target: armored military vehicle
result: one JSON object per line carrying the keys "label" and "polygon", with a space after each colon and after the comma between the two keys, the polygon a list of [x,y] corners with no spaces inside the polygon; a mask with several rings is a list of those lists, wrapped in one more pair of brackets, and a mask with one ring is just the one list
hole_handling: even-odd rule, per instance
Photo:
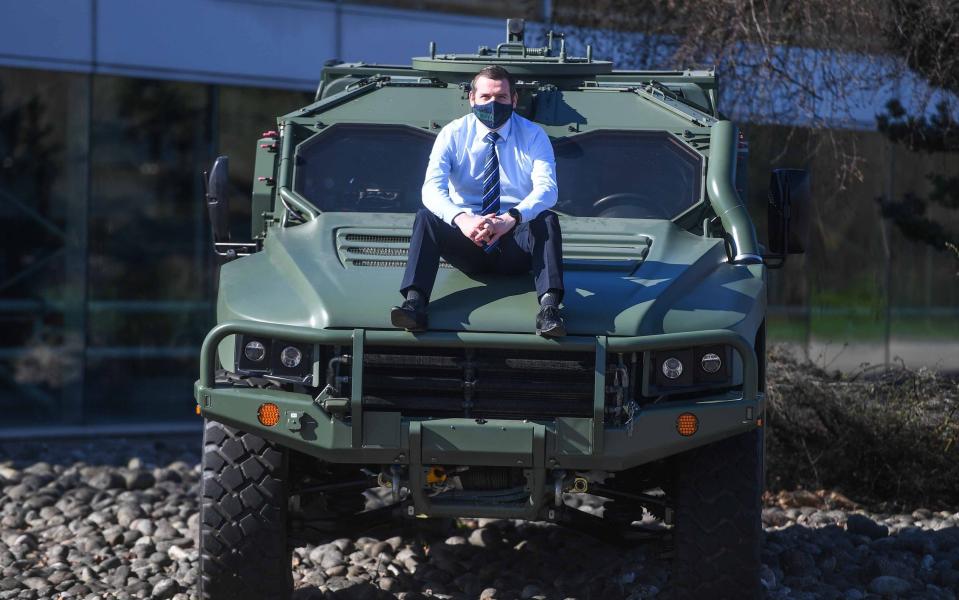
{"label": "armored military vehicle", "polygon": [[[277,128],[258,139],[252,198],[252,242],[231,242],[226,225],[226,157],[216,160],[206,193],[219,269],[217,324],[205,338],[194,394],[204,421],[199,590],[202,598],[288,598],[291,593],[291,548],[390,519],[478,517],[552,521],[621,540],[645,536],[640,519],[649,512],[665,522],[677,563],[670,582],[679,598],[755,597],[759,594],[767,269],[803,250],[808,183],[802,171],[774,172],[770,181],[768,248],[761,247],[744,201],[747,147],[734,126],[719,112],[713,71],[623,71],[606,61],[570,56],[560,35],[550,34],[546,47],[526,47],[522,21],[508,21],[506,42],[468,54],[430,53],[406,66],[334,64],[324,69],[315,102],[278,119]],[[567,336],[557,340],[535,336],[532,321],[537,305],[530,277],[474,277],[441,267],[430,305],[430,329],[416,334],[393,328],[388,316],[399,289],[428,154],[441,126],[469,112],[467,94],[473,74],[487,64],[504,65],[518,80],[518,112],[541,126],[554,143],[565,266]],[[601,517],[571,507],[573,495],[587,493],[606,500]],[[375,509],[364,501],[372,490],[391,501]]]}

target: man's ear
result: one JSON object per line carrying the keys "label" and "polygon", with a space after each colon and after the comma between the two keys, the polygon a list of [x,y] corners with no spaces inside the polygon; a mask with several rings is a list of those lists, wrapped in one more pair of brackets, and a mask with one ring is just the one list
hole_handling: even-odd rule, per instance
{"label": "man's ear", "polygon": [[471,107],[475,105],[475,95],[473,90],[471,89],[468,94],[468,97],[469,103]]}
{"label": "man's ear", "polygon": [[517,105],[518,101],[518,93],[514,92],[513,94],[512,103],[513,108],[515,109]]}

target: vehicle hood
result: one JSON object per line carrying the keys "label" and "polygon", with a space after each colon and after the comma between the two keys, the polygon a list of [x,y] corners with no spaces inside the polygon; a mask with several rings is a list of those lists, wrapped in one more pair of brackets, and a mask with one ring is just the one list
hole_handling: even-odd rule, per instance
{"label": "vehicle hood", "polygon": [[[628,219],[562,218],[566,292],[562,307],[569,334],[629,336],[721,328],[754,331],[765,305],[764,265],[735,265],[728,263],[722,239],[695,236],[669,221]],[[323,328],[391,329],[389,309],[402,301],[399,292],[413,215],[385,214],[325,213],[315,220],[302,225],[270,231],[262,251],[222,266],[218,302],[218,320],[240,319]],[[429,309],[430,330],[494,332],[533,332],[537,302],[531,276],[469,276],[450,268],[440,268]]]}

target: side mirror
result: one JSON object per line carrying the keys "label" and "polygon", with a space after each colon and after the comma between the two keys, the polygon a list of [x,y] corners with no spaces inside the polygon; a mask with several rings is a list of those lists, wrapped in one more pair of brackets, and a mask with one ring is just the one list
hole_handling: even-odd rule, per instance
{"label": "side mirror", "polygon": [[206,185],[205,199],[211,223],[214,243],[226,242],[230,241],[229,220],[228,180],[229,162],[228,156],[219,156],[215,161],[205,181]]}
{"label": "side mirror", "polygon": [[810,199],[810,179],[807,171],[796,169],[775,169],[771,175],[768,202],[768,231],[770,258],[779,258],[784,260],[787,254],[803,254],[808,246]]}

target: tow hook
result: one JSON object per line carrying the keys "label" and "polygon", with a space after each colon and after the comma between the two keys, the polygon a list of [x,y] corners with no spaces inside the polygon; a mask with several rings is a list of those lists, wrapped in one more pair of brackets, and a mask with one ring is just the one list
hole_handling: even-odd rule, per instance
{"label": "tow hook", "polygon": [[574,478],[572,486],[570,490],[573,493],[587,493],[589,486],[588,480],[584,477],[578,476]]}

